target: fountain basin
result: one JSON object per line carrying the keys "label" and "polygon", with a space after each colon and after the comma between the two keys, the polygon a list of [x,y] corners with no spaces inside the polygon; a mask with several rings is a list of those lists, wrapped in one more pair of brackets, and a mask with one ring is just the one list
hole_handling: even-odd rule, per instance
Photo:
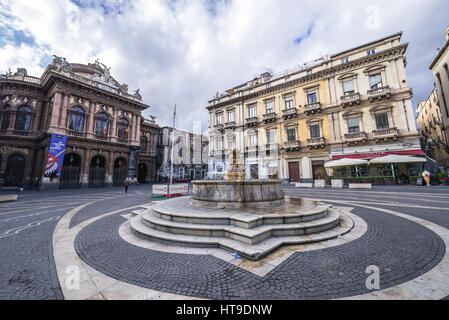
{"label": "fountain basin", "polygon": [[246,207],[253,208],[267,208],[279,206],[284,203],[284,193],[282,187],[282,180],[278,179],[265,179],[261,180],[238,180],[234,181],[218,180],[204,180],[192,181],[193,187],[190,203],[193,205],[202,207],[221,208],[242,208]]}

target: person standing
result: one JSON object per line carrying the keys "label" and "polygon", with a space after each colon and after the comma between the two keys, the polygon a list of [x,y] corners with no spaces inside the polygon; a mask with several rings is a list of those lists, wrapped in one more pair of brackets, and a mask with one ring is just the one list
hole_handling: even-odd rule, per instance
{"label": "person standing", "polygon": [[126,178],[124,182],[125,190],[125,194],[128,194],[128,190],[130,182],[128,178]]}

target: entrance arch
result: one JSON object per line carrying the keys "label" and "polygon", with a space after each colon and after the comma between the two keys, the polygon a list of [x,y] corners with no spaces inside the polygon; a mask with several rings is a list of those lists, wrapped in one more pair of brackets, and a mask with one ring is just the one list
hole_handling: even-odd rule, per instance
{"label": "entrance arch", "polygon": [[99,155],[98,155],[94,157],[93,157],[91,161],[89,173],[89,187],[104,187],[105,185],[105,178],[106,168],[105,164],[106,162],[104,157]]}
{"label": "entrance arch", "polygon": [[122,186],[126,177],[127,171],[127,163],[126,159],[122,158],[118,158],[114,161],[113,182],[113,186]]}
{"label": "entrance arch", "polygon": [[7,163],[7,168],[5,176],[5,180],[4,185],[7,186],[17,186],[21,185],[23,179],[24,173],[25,163],[25,159],[22,155],[18,154],[13,154],[8,158]]}
{"label": "entrance arch", "polygon": [[140,163],[138,166],[138,182],[141,183],[145,183],[147,182],[147,178],[148,168],[146,164],[144,163]]}
{"label": "entrance arch", "polygon": [[77,154],[71,153],[64,156],[63,164],[61,173],[60,184],[60,189],[69,188],[78,188],[81,186],[80,181],[80,177],[81,157]]}

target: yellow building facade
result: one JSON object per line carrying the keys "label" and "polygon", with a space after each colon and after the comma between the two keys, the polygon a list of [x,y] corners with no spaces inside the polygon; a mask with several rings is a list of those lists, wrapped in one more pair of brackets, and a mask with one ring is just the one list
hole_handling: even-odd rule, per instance
{"label": "yellow building facade", "polygon": [[425,152],[436,161],[439,167],[449,167],[449,147],[443,120],[444,114],[441,109],[438,97],[437,89],[435,88],[430,95],[427,100],[419,102],[417,108],[417,115],[416,120],[422,136],[422,144],[425,148]]}
{"label": "yellow building facade", "polygon": [[218,174],[226,169],[228,153],[235,147],[239,154],[239,162],[243,164],[248,178],[280,178],[291,182],[310,183],[314,179],[322,179],[333,171],[324,169],[324,161],[345,157],[368,159],[377,156],[391,153],[404,154],[422,154],[411,102],[412,92],[407,83],[405,71],[406,62],[404,56],[408,44],[399,44],[402,33],[398,33],[331,56],[325,56],[278,74],[264,73],[213,98],[208,104],[210,136],[210,155],[209,170]]}

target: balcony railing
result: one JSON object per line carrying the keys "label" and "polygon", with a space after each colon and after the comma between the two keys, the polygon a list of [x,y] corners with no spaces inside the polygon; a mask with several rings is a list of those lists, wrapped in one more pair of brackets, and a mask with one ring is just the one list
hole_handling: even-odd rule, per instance
{"label": "balcony railing", "polygon": [[127,144],[129,143],[129,139],[127,138],[117,138],[117,141],[118,143]]}
{"label": "balcony railing", "polygon": [[232,129],[236,127],[236,125],[235,121],[232,121],[225,123],[224,126],[225,129]]}
{"label": "balcony railing", "polygon": [[288,108],[290,109],[285,109],[282,111],[284,120],[287,119],[292,118],[296,118],[297,116],[297,108]]}
{"label": "balcony railing", "polygon": [[268,150],[274,150],[278,149],[278,144],[276,143],[269,143],[265,145],[265,149]]}
{"label": "balcony railing", "polygon": [[284,148],[285,148],[287,152],[292,151],[298,151],[300,148],[300,141],[298,140],[293,140],[291,141],[285,141],[284,144]]}
{"label": "balcony railing", "polygon": [[314,102],[316,103],[306,104],[304,107],[304,108],[306,115],[314,114],[317,113],[321,112],[321,103],[319,102]]}
{"label": "balcony railing", "polygon": [[376,140],[380,140],[382,139],[386,140],[391,138],[395,139],[399,136],[398,129],[395,127],[392,128],[387,128],[383,129],[373,130],[373,135]]}
{"label": "balcony railing", "polygon": [[109,141],[109,136],[100,134],[95,134],[95,139],[105,141]]}
{"label": "balcony railing", "polygon": [[340,98],[341,104],[343,107],[348,106],[350,106],[354,104],[360,104],[361,100],[360,94],[358,93],[353,93],[351,94],[347,94],[343,96]]}
{"label": "balcony railing", "polygon": [[391,94],[391,88],[388,86],[385,86],[381,87],[369,90],[368,91],[367,93],[370,100],[371,101],[375,99],[380,99],[383,97],[389,98]]}
{"label": "balcony railing", "polygon": [[69,130],[68,133],[69,136],[78,137],[84,137],[82,138],[86,137],[86,132],[79,131],[73,130]]}
{"label": "balcony railing", "polygon": [[358,132],[354,133],[349,133],[345,134],[345,141],[349,143],[352,143],[357,144],[357,143],[366,141],[367,137],[366,133],[364,132]]}
{"label": "balcony railing", "polygon": [[309,149],[316,148],[324,147],[325,142],[324,137],[320,137],[316,138],[312,138],[307,140],[308,141],[308,145]]}
{"label": "balcony railing", "polygon": [[1,130],[0,131],[0,135],[5,136],[10,135],[10,136],[29,137],[34,137],[38,135],[39,133],[39,131],[22,130],[10,129],[3,129]]}
{"label": "balcony railing", "polygon": [[266,123],[275,122],[276,120],[276,113],[272,112],[268,113],[263,115],[263,119],[264,123]]}
{"label": "balcony railing", "polygon": [[253,126],[257,125],[258,119],[257,117],[249,117],[251,118],[246,118],[245,123],[246,121],[247,126]]}
{"label": "balcony railing", "polygon": [[224,126],[223,124],[217,124],[212,127],[216,130],[222,130]]}
{"label": "balcony railing", "polygon": [[246,146],[245,149],[247,153],[251,153],[259,151],[258,150],[258,146]]}

